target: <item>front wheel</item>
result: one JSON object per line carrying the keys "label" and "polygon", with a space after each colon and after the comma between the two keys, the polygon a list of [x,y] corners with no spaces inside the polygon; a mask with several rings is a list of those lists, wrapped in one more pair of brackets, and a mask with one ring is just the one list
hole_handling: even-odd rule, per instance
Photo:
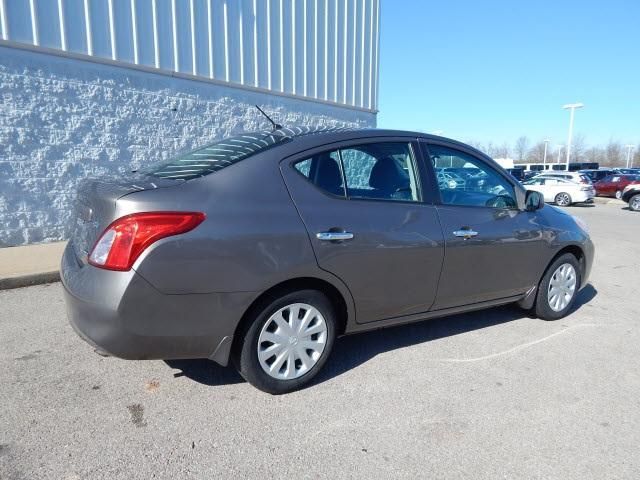
{"label": "front wheel", "polygon": [[317,374],[325,363],[332,349],[336,334],[336,317],[332,304],[323,293],[313,290],[302,290],[287,294],[264,305],[256,311],[244,333],[241,345],[235,357],[236,365],[241,375],[251,384],[261,390],[273,394],[287,393],[302,388]]}
{"label": "front wheel", "polygon": [[632,211],[636,211],[636,212],[640,211],[640,194],[635,195],[629,199],[629,207]]}
{"label": "front wheel", "polygon": [[539,284],[535,306],[535,315],[545,320],[556,320],[562,318],[568,313],[574,302],[580,286],[581,278],[581,271],[579,262],[574,255],[568,253],[562,255],[555,260],[548,268]]}
{"label": "front wheel", "polygon": [[563,192],[556,194],[555,201],[556,205],[563,207],[571,205],[572,201],[572,200],[569,194],[564,192]]}
{"label": "front wheel", "polygon": [[615,193],[615,198],[619,200],[620,199],[622,198],[622,191],[618,190]]}

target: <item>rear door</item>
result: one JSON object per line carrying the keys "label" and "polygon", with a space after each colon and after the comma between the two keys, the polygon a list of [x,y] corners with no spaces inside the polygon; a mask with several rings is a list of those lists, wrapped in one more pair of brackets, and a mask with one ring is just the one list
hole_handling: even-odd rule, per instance
{"label": "rear door", "polygon": [[548,256],[537,212],[529,212],[518,209],[518,205],[523,203],[521,191],[504,171],[465,147],[444,142],[429,142],[425,149],[428,153],[427,166],[438,167],[452,164],[468,170],[473,174],[462,188],[442,183],[438,184],[440,204],[437,208],[445,240],[445,258],[437,296],[433,309],[442,309],[501,299],[514,298],[523,294],[537,284],[540,261]]}
{"label": "rear door", "polygon": [[424,173],[417,159],[418,145],[416,141],[401,137],[343,142],[310,150],[281,162],[281,171],[294,202],[306,227],[320,267],[340,278],[348,287],[354,298],[358,324],[420,313],[429,310],[435,299],[444,254],[443,237],[433,199],[433,192],[425,192],[420,186],[420,178]]}

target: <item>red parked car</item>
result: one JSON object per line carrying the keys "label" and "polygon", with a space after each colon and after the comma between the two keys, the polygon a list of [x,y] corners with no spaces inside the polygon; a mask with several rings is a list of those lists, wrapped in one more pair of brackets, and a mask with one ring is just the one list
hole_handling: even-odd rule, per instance
{"label": "red parked car", "polygon": [[640,175],[614,174],[606,177],[594,184],[596,191],[596,195],[614,197],[620,199],[623,191],[626,186],[632,184],[640,184]]}

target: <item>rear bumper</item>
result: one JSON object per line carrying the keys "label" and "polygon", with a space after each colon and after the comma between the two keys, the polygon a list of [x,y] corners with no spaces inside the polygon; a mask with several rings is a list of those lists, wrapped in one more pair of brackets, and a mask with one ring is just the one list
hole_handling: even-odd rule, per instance
{"label": "rear bumper", "polygon": [[108,271],[80,263],[74,252],[70,242],[64,253],[61,268],[61,275],[69,321],[79,336],[102,352],[124,359],[172,359],[209,358],[223,365],[227,365],[231,343],[236,327],[246,308],[257,295],[251,292],[169,295],[159,292],[135,271],[123,272]]}
{"label": "rear bumper", "polygon": [[595,197],[595,193],[590,191],[581,191],[577,193],[576,193],[574,199],[573,197],[573,202],[576,203],[589,203],[593,202],[593,198]]}

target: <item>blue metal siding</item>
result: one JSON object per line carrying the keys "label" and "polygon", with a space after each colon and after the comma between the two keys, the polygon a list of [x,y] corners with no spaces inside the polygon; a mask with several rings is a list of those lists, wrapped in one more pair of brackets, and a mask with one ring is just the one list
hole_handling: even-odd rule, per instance
{"label": "blue metal siding", "polygon": [[22,43],[198,76],[371,110],[377,110],[378,47],[379,41],[379,0],[0,0],[0,39]]}

